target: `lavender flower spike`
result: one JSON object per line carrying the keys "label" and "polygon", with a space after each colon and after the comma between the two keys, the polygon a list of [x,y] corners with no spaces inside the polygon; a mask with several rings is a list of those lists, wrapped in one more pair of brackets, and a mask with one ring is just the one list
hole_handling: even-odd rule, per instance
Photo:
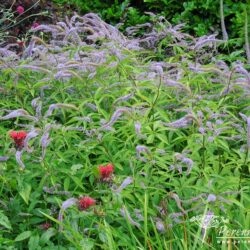
{"label": "lavender flower spike", "polygon": [[77,107],[75,105],[69,104],[58,103],[56,104],[51,104],[49,107],[49,108],[46,113],[44,117],[45,118],[46,118],[52,115],[53,110],[57,109],[58,108],[69,108],[77,110]]}
{"label": "lavender flower spike", "polygon": [[48,128],[45,128],[45,131],[40,140],[40,143],[42,147],[42,159],[46,158],[45,157],[46,152],[46,148],[47,148],[51,140],[50,141],[49,135],[49,131],[50,127],[49,129],[47,124],[46,126]]}
{"label": "lavender flower spike", "polygon": [[136,134],[139,136],[141,133],[141,123],[137,121],[136,123],[135,121],[135,126]]}
{"label": "lavender flower spike", "polygon": [[103,125],[101,128],[102,129],[113,125],[122,114],[122,113],[127,112],[131,111],[130,110],[130,108],[124,107],[120,108],[118,108],[113,114],[109,122]]}
{"label": "lavender flower spike", "polygon": [[19,151],[16,151],[16,160],[19,165],[22,169],[25,169],[25,166],[22,160],[21,159],[21,155],[22,157],[23,150]]}
{"label": "lavender flower spike", "polygon": [[209,194],[207,198],[207,202],[215,202],[217,198],[216,195],[212,194]]}
{"label": "lavender flower spike", "polygon": [[37,121],[37,118],[29,115],[28,112],[22,109],[19,109],[15,110],[11,112],[7,115],[0,117],[0,120],[6,120],[14,118],[21,117],[25,118],[29,120]]}
{"label": "lavender flower spike", "polygon": [[174,199],[178,207],[183,213],[184,214],[186,214],[186,211],[184,209],[181,204],[181,201],[178,195],[174,193],[170,193],[169,196]]}
{"label": "lavender flower spike", "polygon": [[131,177],[127,177],[122,183],[120,187],[116,190],[114,191],[117,193],[119,193],[130,184],[133,182],[133,178]]}
{"label": "lavender flower spike", "polygon": [[194,116],[190,114],[189,114],[173,122],[169,123],[164,123],[162,124],[169,127],[178,128],[186,128],[191,124],[193,120],[195,120]]}
{"label": "lavender flower spike", "polygon": [[[68,199],[62,203],[62,204],[58,217],[58,221],[62,222],[63,220],[63,214],[67,208],[68,208],[76,204],[79,201],[75,198],[70,198]],[[59,231],[62,231],[63,228],[60,224]]]}
{"label": "lavender flower spike", "polygon": [[139,139],[141,139],[145,138],[145,134],[144,136],[141,132],[141,123],[138,121],[136,121],[134,125],[136,134]]}
{"label": "lavender flower spike", "polygon": [[122,215],[125,219],[126,217],[130,223],[131,224],[139,228],[140,228],[140,224],[136,222],[133,220],[125,207],[124,205],[123,209],[122,207],[120,211]]}
{"label": "lavender flower spike", "polygon": [[157,216],[156,221],[156,229],[159,231],[157,232],[164,233],[166,231],[163,221],[159,218]]}
{"label": "lavender flower spike", "polygon": [[248,117],[245,115],[241,113],[239,113],[242,118],[247,122],[247,143],[248,151],[250,151],[250,117]]}
{"label": "lavender flower spike", "polygon": [[136,216],[139,221],[144,221],[144,218],[141,213],[140,209],[134,209],[134,212]]}
{"label": "lavender flower spike", "polygon": [[248,117],[247,120],[247,141],[248,149],[250,152],[250,117]]}
{"label": "lavender flower spike", "polygon": [[208,211],[205,215],[202,222],[202,237],[204,241],[205,238],[207,229],[209,228],[212,220],[214,216],[214,213],[212,211]]}
{"label": "lavender flower spike", "polygon": [[136,151],[137,157],[138,159],[144,162],[148,161],[147,160],[145,157],[141,156],[141,153],[145,153],[149,154],[150,153],[149,149],[145,146],[141,145],[137,145],[136,147]]}
{"label": "lavender flower spike", "polygon": [[0,162],[4,162],[8,160],[10,158],[7,156],[0,156]]}
{"label": "lavender flower spike", "polygon": [[33,150],[29,149],[28,144],[29,140],[30,140],[38,136],[40,131],[38,130],[40,129],[37,129],[33,128],[27,135],[24,141],[24,147],[27,152],[33,152],[31,151]]}
{"label": "lavender flower spike", "polygon": [[126,95],[119,98],[114,101],[113,106],[117,104],[119,102],[123,102],[128,100],[135,95],[133,94],[135,93],[131,93],[131,94]]}
{"label": "lavender flower spike", "polygon": [[192,169],[193,165],[193,161],[189,158],[185,157],[183,154],[177,153],[176,152],[175,157],[176,159],[180,161],[187,166],[187,170],[186,175],[189,175]]}

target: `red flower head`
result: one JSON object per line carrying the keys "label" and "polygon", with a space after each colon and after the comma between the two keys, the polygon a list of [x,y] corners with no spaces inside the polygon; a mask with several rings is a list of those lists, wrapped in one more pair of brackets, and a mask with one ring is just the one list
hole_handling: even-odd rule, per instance
{"label": "red flower head", "polygon": [[41,229],[46,230],[48,230],[52,225],[49,223],[44,223],[40,225]]}
{"label": "red flower head", "polygon": [[18,44],[20,48],[24,47],[25,43],[24,41],[17,41],[17,45]]}
{"label": "red flower head", "polygon": [[22,148],[24,145],[24,141],[27,136],[27,132],[23,131],[12,131],[9,133],[11,138],[13,139],[15,143],[17,148]]}
{"label": "red flower head", "polygon": [[106,181],[104,180],[108,180],[110,179],[113,172],[114,172],[114,168],[112,164],[109,164],[105,166],[99,166],[98,169],[99,169],[100,179]]}
{"label": "red flower head", "polygon": [[24,13],[24,7],[20,5],[16,8],[17,13],[20,15]]}
{"label": "red flower head", "polygon": [[82,210],[80,211],[88,209],[90,206],[94,206],[95,204],[95,200],[90,197],[86,196],[85,196],[79,199],[79,210]]}
{"label": "red flower head", "polygon": [[32,29],[34,29],[38,27],[39,26],[41,25],[37,22],[34,22],[32,25]]}

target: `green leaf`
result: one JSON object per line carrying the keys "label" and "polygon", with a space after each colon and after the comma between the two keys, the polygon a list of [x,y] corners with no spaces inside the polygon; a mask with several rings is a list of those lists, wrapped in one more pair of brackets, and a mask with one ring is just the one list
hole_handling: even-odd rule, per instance
{"label": "green leaf", "polygon": [[85,188],[83,187],[81,179],[78,178],[73,176],[70,176],[71,178],[75,183],[75,184],[83,189]]}
{"label": "green leaf", "polygon": [[166,136],[162,134],[157,134],[157,138],[159,139],[166,144],[169,144],[168,140]]}
{"label": "green leaf", "polygon": [[88,239],[84,239],[80,241],[80,245],[84,248],[82,249],[89,250],[90,250],[94,248],[94,242],[92,240]]}
{"label": "green leaf", "polygon": [[39,249],[39,235],[34,235],[32,236],[31,236],[29,240],[28,245],[29,250]]}
{"label": "green leaf", "polygon": [[154,142],[155,136],[156,135],[152,134],[148,136],[147,140],[147,144],[150,144]]}
{"label": "green leaf", "polygon": [[19,193],[21,197],[22,197],[26,204],[28,204],[31,191],[31,185],[30,185],[26,183],[25,183],[20,192]]}
{"label": "green leaf", "polygon": [[15,239],[15,241],[22,241],[30,237],[32,232],[30,231],[26,231],[18,235]]}
{"label": "green leaf", "polygon": [[70,178],[68,177],[67,176],[64,180],[64,190],[69,190],[70,184]]}
{"label": "green leaf", "polygon": [[71,166],[71,172],[72,170],[71,174],[75,175],[79,169],[83,168],[83,165],[81,164],[75,164]]}
{"label": "green leaf", "polygon": [[1,225],[8,229],[12,230],[11,224],[7,216],[6,217],[2,211],[0,211],[0,225]]}
{"label": "green leaf", "polygon": [[219,144],[220,148],[224,149],[226,152],[230,152],[230,150],[226,141],[218,140],[215,141]]}
{"label": "green leaf", "polygon": [[40,241],[41,245],[44,245],[49,242],[50,238],[54,236],[55,234],[56,236],[56,230],[53,228],[49,228],[46,232],[42,234]]}

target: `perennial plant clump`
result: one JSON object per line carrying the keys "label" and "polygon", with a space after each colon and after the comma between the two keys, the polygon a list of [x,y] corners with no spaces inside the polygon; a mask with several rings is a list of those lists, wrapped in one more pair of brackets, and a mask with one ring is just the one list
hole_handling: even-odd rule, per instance
{"label": "perennial plant clump", "polygon": [[[225,245],[218,239],[225,228],[247,231],[249,224],[250,109],[250,74],[246,59],[225,61],[218,51],[226,42],[211,34],[198,38],[183,32],[184,24],[171,25],[165,18],[154,16],[154,22],[146,23],[147,31],[140,35],[141,24],[127,29],[126,35],[104,21],[96,14],[90,13],[83,16],[77,15],[52,25],[34,23],[31,31],[33,35],[20,54],[9,44],[0,47],[0,174],[1,178],[0,207],[0,244],[3,249],[87,249],[222,249]],[[246,249],[248,242],[241,242],[238,249]],[[14,141],[15,148],[11,145],[10,138]]]}

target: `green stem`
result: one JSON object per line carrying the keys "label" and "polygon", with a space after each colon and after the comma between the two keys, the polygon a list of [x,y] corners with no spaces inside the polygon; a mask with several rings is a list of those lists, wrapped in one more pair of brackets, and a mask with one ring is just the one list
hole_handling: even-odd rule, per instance
{"label": "green stem", "polygon": [[246,7],[245,12],[245,26],[244,30],[245,36],[245,45],[246,49],[247,61],[249,65],[250,63],[250,49],[249,40],[248,25],[248,15],[247,10],[248,10]]}
{"label": "green stem", "polygon": [[206,162],[205,157],[205,149],[206,151],[205,146],[205,137],[203,134],[202,149],[203,147],[202,155],[203,161],[202,159],[202,164],[203,170],[205,167],[205,160]]}
{"label": "green stem", "polygon": [[224,41],[227,41],[228,39],[228,35],[226,29],[224,17],[223,1],[224,0],[220,0],[220,10],[221,26],[223,38]]}

